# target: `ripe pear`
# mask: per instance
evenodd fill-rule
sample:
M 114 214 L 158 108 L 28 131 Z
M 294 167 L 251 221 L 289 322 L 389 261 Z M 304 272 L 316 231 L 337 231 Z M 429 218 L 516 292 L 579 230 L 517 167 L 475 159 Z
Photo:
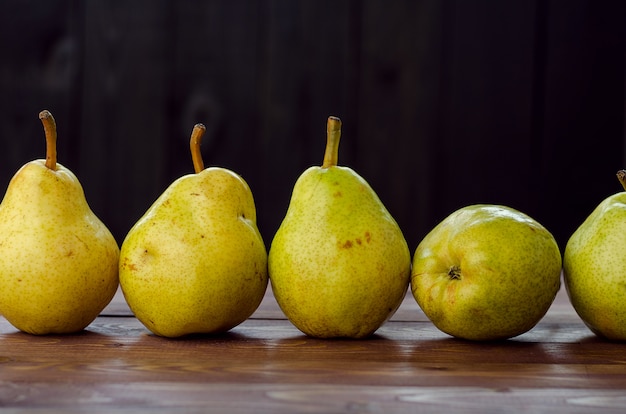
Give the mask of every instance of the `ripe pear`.
M 524 333 L 536 325 L 549 309 L 560 287 L 561 257 L 558 245 L 550 232 L 534 219 L 510 207 L 494 205 L 470 205 L 452 213 L 430 231 L 422 240 L 415 251 L 412 265 L 411 288 L 414 297 L 426 316 L 442 331 L 458 338 L 480 341 L 507 339 Z
M 114 238 L 107 228 L 94 214 L 86 201 L 83 189 L 76 176 L 68 169 L 57 162 L 56 143 L 56 124 L 51 113 L 45 109 L 38 115 L 44 126 L 47 145 L 46 160 L 40 159 L 31 161 L 20 168 L 12 178 L 0 207 L 0 313 L 14 326 L 22 331 L 33 334 L 63 334 L 81 331 L 92 322 L 113 297 L 118 286 L 118 266 L 119 248 Z
M 569 239 L 566 245 L 563 262 L 564 283 L 572 305 L 580 317 L 594 334 L 613 340 L 626 341 L 626 302 L 624 298 L 626 291 L 626 199 L 626 191 L 623 191 L 612 195 L 603 200 L 575 231 Z M 616 173 L 622 186 L 626 189 L 626 171 L 622 170 Z
M 325 338 L 339 337 L 360 338 L 371 335 L 397 310 L 408 289 L 411 259 L 406 241 L 398 225 L 368 183 L 351 168 L 337 165 L 339 140 L 341 133 L 340 118 L 328 117 L 327 144 L 323 165 L 310 167 L 296 181 L 286 215 L 274 237 L 269 252 L 270 281 L 277 303 L 291 322 L 304 333 L 312 337 Z
M 198 123 L 193 129 L 190 144 L 195 173 L 183 176 L 174 181 L 152 205 L 138 222 L 131 228 L 122 244 L 120 262 L 120 283 L 125 299 L 137 318 L 154 334 L 166 337 L 178 337 L 191 334 L 209 334 L 225 332 L 243 322 L 256 310 L 264 296 L 268 282 L 266 249 L 256 223 L 256 210 L 251 190 L 243 178 L 228 169 L 217 167 L 204 168 L 200 152 L 201 137 L 205 131 L 204 125 Z

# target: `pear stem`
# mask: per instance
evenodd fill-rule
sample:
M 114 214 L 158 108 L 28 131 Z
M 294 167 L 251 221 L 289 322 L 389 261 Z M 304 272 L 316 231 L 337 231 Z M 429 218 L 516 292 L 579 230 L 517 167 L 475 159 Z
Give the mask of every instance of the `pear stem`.
M 330 116 L 327 121 L 327 141 L 322 168 L 328 168 L 333 166 L 337 166 L 338 160 L 338 151 L 341 134 L 341 130 L 342 122 L 338 117 Z
M 48 169 L 52 170 L 56 170 L 57 158 L 57 151 L 56 146 L 57 138 L 56 123 L 54 118 L 48 110 L 44 110 L 39 113 L 39 118 L 42 122 L 44 129 L 46 141 L 46 158 L 45 165 Z
M 206 130 L 206 128 L 203 124 L 199 123 L 194 126 L 191 134 L 190 143 L 190 147 L 193 164 L 195 173 L 198 173 L 204 170 L 204 165 L 200 148 L 201 144 L 202 138 Z
M 625 191 L 626 189 L 626 170 L 619 170 L 617 173 L 617 177 L 621 184 Z

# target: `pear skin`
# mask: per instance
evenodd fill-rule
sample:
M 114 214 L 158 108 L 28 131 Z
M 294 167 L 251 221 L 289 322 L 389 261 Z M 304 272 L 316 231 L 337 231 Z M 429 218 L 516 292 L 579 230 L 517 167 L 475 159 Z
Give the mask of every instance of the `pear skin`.
M 624 299 L 626 292 L 626 255 L 623 250 L 626 245 L 626 191 L 623 191 L 612 195 L 603 200 L 574 232 L 567 242 L 563 260 L 564 282 L 570 301 L 577 313 L 590 330 L 598 336 L 613 340 L 626 341 L 626 303 Z M 616 175 L 626 190 L 626 170 L 622 170 Z
M 361 338 L 371 335 L 396 311 L 406 294 L 410 275 L 410 253 L 404 237 L 398 225 L 369 184 L 351 168 L 336 165 L 341 123 L 338 118 L 330 117 L 328 121 L 328 143 L 322 167 L 310 167 L 296 181 L 286 215 L 275 235 L 270 248 L 269 259 L 270 282 L 276 299 L 283 312 L 296 327 L 309 336 L 321 338 L 343 337 L 348 338 Z
M 507 206 L 478 204 L 464 207 L 452 213 L 431 230 L 421 241 L 415 251 L 412 265 L 411 288 L 414 297 L 424 313 L 439 330 L 457 338 L 478 341 L 503 340 L 525 333 L 538 323 L 551 306 L 560 287 L 561 263 L 561 253 L 553 236 L 544 226 L 525 214 Z
M 120 263 L 120 283 L 125 299 L 137 318 L 153 333 L 166 337 L 178 337 L 191 334 L 213 334 L 227 331 L 244 321 L 257 309 L 265 293 L 268 282 L 266 249 L 256 224 L 256 210 L 251 190 L 242 177 L 227 169 L 216 167 L 204 168 L 199 153 L 199 138 L 204 131 L 204 125 L 197 124 L 192 135 L 192 154 L 196 173 L 183 176 L 172 183 L 129 231 L 122 245 Z
M 104 224 L 97 218 L 88 205 L 81 185 L 75 175 L 67 168 L 56 162 L 56 128 L 51 113 L 43 110 L 40 116 L 45 127 L 48 151 L 46 160 L 33 160 L 18 170 L 10 182 L 0 208 L 0 313 L 14 326 L 22 331 L 33 334 L 58 334 L 78 332 L 90 324 L 110 301 L 118 288 L 118 266 L 119 248 L 113 236 Z

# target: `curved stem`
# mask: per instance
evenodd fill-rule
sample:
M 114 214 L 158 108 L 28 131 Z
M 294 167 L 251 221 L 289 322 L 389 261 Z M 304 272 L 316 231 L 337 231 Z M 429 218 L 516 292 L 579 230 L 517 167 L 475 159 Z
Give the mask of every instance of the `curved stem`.
M 57 158 L 57 152 L 56 147 L 57 135 L 55 119 L 48 110 L 44 110 L 39 113 L 39 118 L 42 122 L 44 129 L 46 141 L 46 157 L 45 166 L 52 170 L 56 170 Z
M 341 130 L 342 122 L 338 117 L 330 116 L 327 122 L 327 141 L 322 168 L 328 168 L 337 165 L 338 161 L 338 151 L 341 134 Z
M 191 134 L 190 143 L 190 147 L 193 164 L 195 173 L 198 173 L 204 170 L 204 165 L 200 148 L 201 144 L 202 138 L 206 130 L 206 128 L 203 124 L 199 123 L 194 126 Z
M 619 170 L 617 173 L 617 177 L 621 184 L 625 191 L 626 189 L 626 170 Z

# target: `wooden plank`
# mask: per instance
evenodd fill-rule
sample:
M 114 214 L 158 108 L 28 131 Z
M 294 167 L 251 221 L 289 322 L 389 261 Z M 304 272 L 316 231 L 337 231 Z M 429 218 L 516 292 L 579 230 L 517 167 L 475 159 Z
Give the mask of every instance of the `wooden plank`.
M 395 319 L 387 323 L 371 338 L 360 340 L 325 340 L 306 337 L 278 313 L 277 305 L 269 291 L 258 313 L 228 333 L 216 336 L 202 335 L 170 340 L 152 335 L 135 318 L 128 316 L 100 317 L 82 333 L 74 335 L 35 336 L 18 332 L 0 317 L 0 401 L 5 408 L 34 409 L 39 407 L 66 412 L 74 410 L 106 411 L 115 407 L 140 412 L 151 410 L 215 410 L 269 412 L 351 411 L 365 409 L 403 412 L 415 409 L 452 412 L 502 412 L 501 406 L 515 411 L 585 412 L 602 408 L 608 412 L 617 409 L 626 389 L 626 372 L 621 343 L 604 341 L 594 336 L 576 316 L 562 289 L 545 318 L 530 332 L 508 341 L 478 342 L 456 340 L 440 332 L 422 315 L 410 313 L 409 319 Z M 414 305 L 408 295 L 402 307 Z
M 535 18 L 535 2 L 517 1 L 504 3 L 451 1 L 445 9 L 443 27 L 445 34 L 441 67 L 441 116 L 438 122 L 440 128 L 433 153 L 437 161 L 431 176 L 438 183 L 433 188 L 431 203 L 438 207 L 438 216 L 442 218 L 463 205 L 478 203 L 506 204 L 533 215 L 533 194 L 528 176 L 533 162 L 532 131 L 532 118 Z
M 347 358 L 360 364 L 387 362 L 403 363 L 476 365 L 503 364 L 622 364 L 621 343 L 603 341 L 593 336 L 580 321 L 566 323 L 543 321 L 531 332 L 507 341 L 477 342 L 458 340 L 440 332 L 429 322 L 388 322 L 371 338 L 359 340 L 334 340 L 310 338 L 300 332 L 286 320 L 250 319 L 226 334 L 192 336 L 176 339 L 162 338 L 151 334 L 134 318 L 99 317 L 85 332 L 74 335 L 35 336 L 18 332 L 2 319 L 2 343 L 0 347 L 6 362 L 45 361 L 53 355 L 45 355 L 45 349 L 54 350 L 55 364 L 70 364 L 89 361 L 105 363 L 115 356 L 128 358 L 128 362 L 143 360 L 177 364 L 220 364 L 231 359 L 252 361 L 265 354 L 262 363 L 267 364 L 277 356 L 276 362 L 323 360 L 333 361 Z M 215 361 L 210 357 L 221 353 L 224 361 Z M 81 349 L 80 356 L 76 355 L 76 349 Z
M 558 413 L 621 412 L 623 405 L 623 392 L 618 390 L 568 389 L 549 388 L 457 387 L 363 386 L 312 384 L 304 386 L 295 384 L 245 385 L 236 383 L 194 384 L 175 382 L 142 382 L 129 387 L 125 384 L 101 384 L 95 387 L 78 383 L 33 383 L 28 386 L 18 383 L 8 383 L 0 396 L 16 412 L 22 409 L 45 408 L 47 412 L 107 412 L 123 407 L 125 412 L 147 412 L 178 411 L 212 413 L 277 413 L 346 412 L 425 413 L 458 412 L 483 414 L 487 412 L 509 413 L 528 412 L 538 413 L 547 412 Z M 38 404 L 32 404 L 33 395 L 37 398 Z
M 587 0 L 539 2 L 545 9 L 545 41 L 543 45 L 543 82 L 541 96 L 536 151 L 540 161 L 534 183 L 540 196 L 541 211 L 538 217 L 552 230 L 563 249 L 569 237 L 599 203 L 607 196 L 623 190 L 615 177 L 617 170 L 626 167 L 625 150 L 625 78 L 626 70 L 624 56 L 626 2 L 618 1 L 595 2 Z M 566 199 L 566 210 L 554 206 L 562 206 Z
M 260 178 L 258 197 L 260 216 L 260 225 L 269 245 L 274 234 L 284 217 L 295 181 L 305 169 L 313 165 L 321 165 L 326 139 L 326 120 L 329 115 L 340 116 L 344 122 L 346 139 L 342 141 L 340 152 L 340 164 L 349 163 L 354 134 L 356 111 L 355 80 L 357 74 L 355 41 L 355 9 L 357 2 L 334 2 L 325 0 L 296 2 L 288 1 L 267 2 L 261 30 L 264 35 L 264 47 L 260 69 L 260 92 L 258 109 L 262 119 L 260 134 L 263 149 L 259 155 L 263 160 L 263 167 L 257 172 Z
M 358 122 L 355 167 L 370 183 L 400 225 L 412 252 L 421 239 L 434 225 L 433 217 L 439 217 L 439 206 L 432 197 L 434 186 L 439 185 L 441 162 L 445 163 L 435 151 L 440 113 L 440 87 L 442 72 L 441 64 L 443 47 L 442 31 L 444 1 L 397 1 L 393 2 L 367 1 L 362 4 L 362 34 L 360 42 L 360 70 L 358 90 Z
M 80 151 L 82 180 L 87 199 L 94 211 L 108 226 L 120 244 L 132 225 L 167 186 L 164 182 L 165 144 L 170 138 L 168 112 L 170 63 L 172 59 L 169 2 L 161 0 L 126 3 L 122 1 L 93 1 L 84 4 L 84 59 L 83 92 L 81 98 Z
M 172 82 L 172 114 L 175 137 L 165 143 L 169 154 L 168 160 L 170 181 L 192 170 L 188 147 L 189 133 L 196 122 L 203 122 L 207 128 L 201 147 L 206 167 L 214 165 L 229 168 L 239 173 L 256 187 L 258 173 L 262 161 L 258 156 L 259 147 L 258 132 L 260 119 L 258 111 L 259 89 L 259 63 L 263 38 L 259 36 L 260 4 L 226 1 L 209 2 L 184 2 L 175 4 L 175 17 L 173 25 L 174 51 Z
M 55 117 L 58 127 L 58 161 L 78 174 L 79 167 L 78 152 L 76 148 L 76 138 L 79 132 L 76 123 L 76 97 L 80 90 L 77 83 L 80 78 L 80 46 L 78 29 L 73 20 L 78 10 L 69 2 L 62 0 L 49 1 L 34 5 L 28 2 L 10 0 L 2 3 L 0 15 L 0 50 L 2 55 L 0 67 L 0 195 L 3 195 L 11 177 L 24 164 L 32 160 L 45 158 L 45 140 L 41 123 L 37 114 L 44 109 L 49 109 Z
M 36 337 L 20 333 L 4 333 L 0 344 L 2 381 L 19 381 L 53 382 L 62 380 L 59 375 L 74 382 L 116 383 L 120 382 L 175 381 L 194 383 L 235 382 L 253 384 L 337 384 L 398 386 L 499 387 L 525 387 L 626 389 L 626 370 L 621 353 L 622 344 L 602 341 L 592 337 L 577 324 L 543 324 L 537 328 L 548 332 L 561 330 L 566 335 L 545 335 L 541 343 L 522 339 L 490 343 L 478 343 L 451 339 L 426 323 L 391 322 L 385 325 L 377 336 L 367 340 L 321 340 L 304 336 L 286 321 L 249 320 L 226 335 L 190 337 L 174 340 L 144 334 L 137 320 L 130 318 L 102 318 L 82 335 Z

